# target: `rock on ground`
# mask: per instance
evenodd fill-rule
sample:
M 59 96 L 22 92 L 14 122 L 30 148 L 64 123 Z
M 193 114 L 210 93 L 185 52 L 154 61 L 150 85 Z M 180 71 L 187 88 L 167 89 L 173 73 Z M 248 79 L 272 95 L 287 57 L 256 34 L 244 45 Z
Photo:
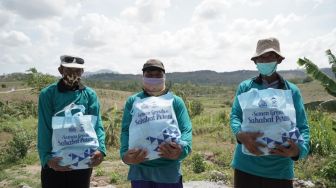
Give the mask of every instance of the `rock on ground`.
M 186 188 L 227 188 L 229 187 L 224 184 L 225 183 L 218 182 L 202 181 L 192 181 L 184 183 L 183 182 L 183 187 Z

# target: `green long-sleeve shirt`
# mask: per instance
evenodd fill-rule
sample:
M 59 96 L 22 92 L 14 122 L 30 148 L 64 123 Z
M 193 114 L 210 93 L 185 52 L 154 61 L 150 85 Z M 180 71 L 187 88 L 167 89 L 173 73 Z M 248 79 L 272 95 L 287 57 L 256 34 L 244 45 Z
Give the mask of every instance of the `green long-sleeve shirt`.
M 292 179 L 294 176 L 294 163 L 292 158 L 273 155 L 261 156 L 253 156 L 242 153 L 242 146 L 239 142 L 236 147 L 232 163 L 233 168 L 246 172 L 253 175 L 269 178 L 282 179 Z M 278 89 L 282 89 L 291 90 L 295 109 L 296 113 L 296 125 L 300 132 L 304 140 L 303 144 L 298 144 L 300 151 L 298 159 L 305 158 L 308 154 L 309 150 L 310 133 L 302 98 L 299 89 L 293 84 L 283 79 L 279 76 L 279 85 Z M 233 104 L 230 118 L 231 122 L 230 123 L 232 132 L 235 136 L 241 129 L 242 117 L 242 110 L 239 103 L 237 96 L 243 93 L 248 91 L 252 88 L 263 89 L 267 89 L 262 83 L 261 76 L 255 78 L 243 81 L 238 87 L 235 98 Z
M 178 182 L 181 175 L 181 168 L 180 170 L 181 161 L 191 152 L 192 142 L 192 125 L 188 113 L 187 109 L 183 101 L 180 97 L 174 95 L 173 106 L 181 133 L 182 153 L 178 160 L 172 160 L 161 158 L 144 162 L 137 165 L 130 165 L 130 168 L 128 176 L 128 180 L 144 180 L 157 182 L 162 183 L 174 183 Z M 126 102 L 123 115 L 122 124 L 122 129 L 120 139 L 121 143 L 120 150 L 120 155 L 122 159 L 124 155 L 128 150 L 129 130 L 130 124 L 132 120 L 131 109 L 132 111 L 133 104 L 137 96 L 141 99 L 149 97 L 145 92 L 141 92 L 131 96 L 130 96 Z
M 79 105 L 83 105 L 85 108 L 85 115 L 94 115 L 98 117 L 97 123 L 94 128 L 96 132 L 99 144 L 98 150 L 102 152 L 105 156 L 106 152 L 105 141 L 105 132 L 102 123 L 100 111 L 100 107 L 99 100 L 94 90 L 88 87 L 80 86 L 79 90 L 70 91 L 62 90 L 61 86 L 60 81 L 50 85 L 42 90 L 39 96 L 38 107 L 38 137 L 37 146 L 41 164 L 43 166 L 45 166 L 51 157 L 52 147 L 52 116 L 57 112 L 61 110 L 72 102 Z M 65 115 L 62 113 L 58 115 Z

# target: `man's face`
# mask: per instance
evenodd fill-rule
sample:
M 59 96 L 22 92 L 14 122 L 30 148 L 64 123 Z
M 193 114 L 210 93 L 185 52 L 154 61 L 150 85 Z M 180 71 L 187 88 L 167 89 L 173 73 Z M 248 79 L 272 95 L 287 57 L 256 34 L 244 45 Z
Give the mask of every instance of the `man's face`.
M 164 76 L 164 72 L 160 70 L 152 70 L 148 71 L 144 71 L 143 76 L 147 78 L 163 78 Z
M 268 52 L 264 54 L 258 57 L 257 57 L 254 59 L 255 63 L 268 63 L 273 62 L 275 61 L 279 63 L 277 64 L 281 63 L 282 59 L 279 55 L 274 52 Z
M 147 70 L 143 72 L 143 79 L 144 89 L 148 92 L 158 92 L 162 91 L 165 87 L 165 73 L 161 70 Z
M 71 87 L 76 86 L 79 84 L 81 76 L 83 73 L 84 72 L 83 69 L 79 68 L 69 68 L 61 66 L 60 68 L 59 66 L 59 71 L 63 78 L 64 83 L 69 86 Z

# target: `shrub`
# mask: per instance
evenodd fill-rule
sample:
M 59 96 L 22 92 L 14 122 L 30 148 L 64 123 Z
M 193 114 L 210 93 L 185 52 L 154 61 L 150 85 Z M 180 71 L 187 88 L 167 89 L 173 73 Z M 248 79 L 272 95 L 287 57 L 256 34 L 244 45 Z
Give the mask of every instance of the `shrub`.
M 108 126 L 105 128 L 106 136 L 106 145 L 115 147 L 119 147 L 120 143 L 119 142 L 119 137 L 121 124 L 122 118 L 122 113 L 124 113 L 116 108 L 118 107 L 113 107 L 111 108 L 110 108 L 103 113 L 102 118 L 103 120 L 108 122 Z
M 201 102 L 197 100 L 194 100 L 190 101 L 187 107 L 188 107 L 190 116 L 193 117 L 197 115 L 200 115 L 204 109 L 204 108 Z
M 203 158 L 202 155 L 198 154 L 195 154 L 192 158 L 192 166 L 193 172 L 198 173 L 204 172 L 205 170 L 205 163 Z
M 17 160 L 22 159 L 27 155 L 29 149 L 30 149 L 32 142 L 34 139 L 34 135 L 30 132 L 22 130 L 19 130 L 15 132 L 12 140 L 10 141 L 9 142 L 6 149 L 6 155 L 5 157 L 7 161 L 9 161 L 13 162 Z
M 110 182 L 111 184 L 115 184 L 121 181 L 122 180 L 122 176 L 119 174 L 115 172 L 112 172 L 110 176 Z
M 323 114 L 323 112 L 317 111 L 309 111 L 308 113 L 310 129 L 310 134 L 311 136 L 310 141 L 311 153 L 317 154 L 322 156 L 324 155 L 328 155 L 335 149 L 335 145 L 333 144 L 332 125 L 332 120 Z
M 99 165 L 96 169 L 96 176 L 104 176 L 105 172 L 103 168 L 100 166 Z
M 321 171 L 323 176 L 324 177 L 330 181 L 334 181 L 336 176 L 336 155 L 334 155 L 333 157 L 332 155 L 332 160 L 327 163 L 328 164 L 324 166 Z
M 1 102 L 0 100 L 0 122 L 5 121 L 9 119 L 14 118 L 18 120 L 27 118 L 32 116 L 33 117 L 37 117 L 37 105 L 34 101 L 30 101 L 12 102 L 7 101 L 5 102 Z

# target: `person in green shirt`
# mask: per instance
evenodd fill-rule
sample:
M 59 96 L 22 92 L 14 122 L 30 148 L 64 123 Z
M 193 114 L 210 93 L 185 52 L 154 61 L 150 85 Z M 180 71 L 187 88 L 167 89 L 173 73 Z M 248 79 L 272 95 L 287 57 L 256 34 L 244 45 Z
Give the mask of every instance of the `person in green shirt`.
M 306 157 L 309 151 L 310 133 L 302 97 L 297 86 L 282 78 L 276 70 L 278 64 L 280 64 L 284 58 L 280 52 L 280 46 L 279 41 L 275 38 L 266 38 L 258 41 L 256 53 L 251 59 L 255 63 L 260 74 L 256 77 L 244 81 L 239 84 L 232 107 L 230 119 L 231 130 L 237 139 L 237 143 L 232 163 L 234 170 L 234 187 L 247 188 L 266 188 L 270 187 L 275 188 L 286 188 L 293 187 L 294 167 L 294 161 Z M 269 150 L 270 155 L 263 155 L 261 148 L 266 148 L 266 145 L 256 140 L 265 133 L 243 131 L 242 128 L 244 114 L 239 101 L 239 96 L 249 91 L 254 88 L 258 90 L 263 90 L 269 88 L 288 90 L 291 92 L 293 104 L 295 111 L 294 115 L 296 119 L 296 123 L 290 122 L 294 124 L 303 138 L 303 142 L 294 143 L 293 139 L 288 139 L 288 146 L 286 147 L 275 143 L 275 147 Z M 253 155 L 248 155 L 242 151 L 243 146 Z M 265 108 L 263 105 L 261 109 Z M 270 126 L 273 124 L 267 124 Z
M 38 103 L 38 134 L 37 147 L 42 168 L 41 171 L 41 182 L 43 188 L 61 187 L 66 188 L 80 187 L 85 188 L 90 186 L 90 179 L 92 171 L 92 167 L 99 165 L 106 154 L 105 141 L 105 134 L 101 118 L 99 100 L 94 90 L 81 84 L 81 77 L 84 71 L 84 60 L 81 58 L 64 55 L 60 57 L 61 61 L 60 67 L 58 68 L 59 72 L 62 76 L 60 80 L 52 84 L 41 90 Z M 90 153 L 89 168 L 81 169 L 74 169 L 68 165 L 65 166 L 60 164 L 63 158 L 58 156 L 57 158 L 53 152 L 53 117 L 64 116 L 65 113 L 57 113 L 67 108 L 72 102 L 74 106 L 76 105 L 84 107 L 85 109 L 82 113 L 85 115 L 90 115 L 95 116 L 97 120 L 93 124 L 93 128 L 96 134 L 98 143 L 98 148 Z M 73 149 L 77 149 L 75 145 L 72 145 Z
M 192 151 L 192 126 L 187 109 L 182 99 L 168 91 L 165 87 L 165 68 L 161 61 L 154 59 L 149 59 L 143 66 L 143 91 L 129 97 L 125 104 L 122 122 L 120 154 L 122 161 L 129 165 L 128 180 L 130 180 L 133 188 L 147 187 L 151 187 L 166 188 L 164 187 L 178 188 L 183 187 L 182 183 L 181 162 Z

